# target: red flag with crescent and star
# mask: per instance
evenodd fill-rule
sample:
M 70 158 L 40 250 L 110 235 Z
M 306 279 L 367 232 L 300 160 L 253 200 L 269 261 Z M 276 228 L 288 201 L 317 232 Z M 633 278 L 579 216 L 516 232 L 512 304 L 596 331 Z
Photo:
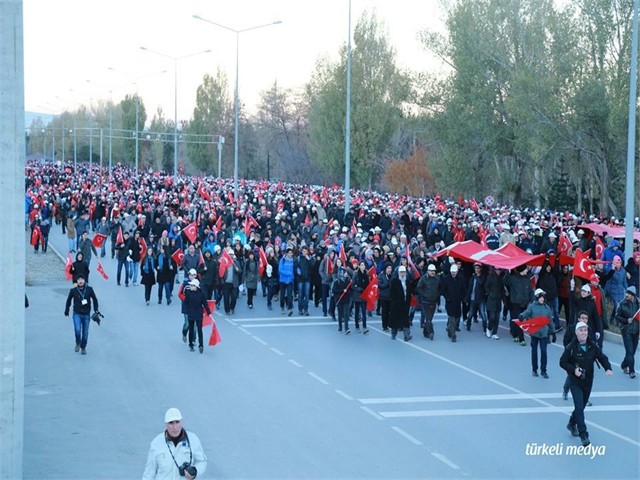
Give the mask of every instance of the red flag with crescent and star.
M 197 239 L 197 234 L 198 228 L 196 222 L 191 223 L 185 227 L 184 232 L 187 237 L 192 244 L 195 243 L 196 237 Z
M 581 250 L 577 249 L 575 253 L 573 275 L 587 280 L 588 282 L 591 277 L 595 272 L 588 258 Z
M 179 267 L 182 265 L 183 260 L 184 256 L 184 252 L 179 248 L 171 255 L 171 257 L 176 263 Z
M 544 326 L 549 324 L 549 319 L 543 315 L 538 317 L 534 317 L 524 321 L 516 319 L 512 321 L 518 326 L 525 332 L 531 335 L 536 333 L 538 331 Z
M 97 232 L 92 240 L 93 245 L 97 248 L 102 248 L 103 245 L 107 237 L 106 235 L 98 233 Z

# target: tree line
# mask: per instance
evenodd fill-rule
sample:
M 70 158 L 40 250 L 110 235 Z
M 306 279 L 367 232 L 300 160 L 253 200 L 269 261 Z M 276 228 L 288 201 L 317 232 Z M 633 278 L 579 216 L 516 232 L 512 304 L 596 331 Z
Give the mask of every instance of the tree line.
M 410 70 L 401 68 L 383 22 L 374 12 L 365 12 L 358 20 L 353 31 L 351 69 L 351 183 L 354 188 L 384 190 L 419 196 L 439 194 L 452 198 L 493 196 L 497 202 L 620 216 L 624 214 L 629 87 L 633 0 L 440 0 L 447 20 L 444 34 L 425 30 L 416 33 L 423 47 L 440 59 L 443 69 L 414 64 Z M 298 89 L 281 88 L 277 82 L 262 92 L 256 114 L 249 114 L 240 101 L 239 126 L 239 173 L 241 177 L 275 179 L 299 183 L 344 183 L 347 56 L 346 41 L 335 60 L 319 58 L 310 80 Z M 222 176 L 233 175 L 234 105 L 226 74 L 219 70 L 205 75 L 196 93 L 196 103 L 191 120 L 179 124 L 179 156 L 187 173 L 217 174 L 218 146 L 214 138 L 223 134 Z M 54 132 L 89 124 L 108 129 L 110 123 L 125 131 L 135 131 L 135 107 L 138 102 L 138 125 L 146 125 L 147 113 L 141 98 L 130 94 L 116 106 L 107 101 L 57 116 L 50 125 Z M 158 108 L 146 129 L 140 128 L 138 147 L 142 166 L 168 170 L 173 169 L 173 123 Z M 136 151 L 133 138 L 117 138 L 113 154 L 118 161 L 131 164 Z M 36 121 L 27 136 L 33 147 L 43 139 Z M 80 161 L 89 160 L 84 140 Z M 636 197 L 635 209 L 640 211 L 640 200 Z M 55 147 L 60 159 L 60 138 Z

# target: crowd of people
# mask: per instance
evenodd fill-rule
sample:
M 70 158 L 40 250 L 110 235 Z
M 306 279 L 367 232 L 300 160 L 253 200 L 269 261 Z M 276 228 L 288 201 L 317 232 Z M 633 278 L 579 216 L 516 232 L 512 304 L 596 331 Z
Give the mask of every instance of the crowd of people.
M 59 225 L 68 240 L 68 252 L 75 256 L 73 280 L 82 275 L 88 283 L 92 258 L 109 255 L 117 261 L 117 285 L 144 285 L 144 302 L 151 303 L 154 288 L 158 303 L 172 303 L 177 285 L 179 293 L 191 291 L 195 279 L 206 300 L 215 299 L 227 315 L 234 315 L 237 303 L 243 297 L 250 310 L 261 295 L 269 309 L 279 304 L 282 315 L 309 316 L 310 304 L 337 322 L 338 330 L 350 335 L 350 326 L 366 335 L 368 317 L 381 315 L 383 330 L 404 331 L 404 340 L 411 340 L 410 329 L 417 315 L 424 336 L 434 340 L 433 316 L 444 308 L 448 318 L 446 332 L 451 342 L 457 342 L 462 325 L 468 332 L 480 319 L 481 333 L 497 341 L 499 320 L 525 319 L 525 310 L 536 301 L 536 288 L 544 292 L 544 304 L 551 308 L 548 341 L 560 328 L 560 314 L 573 325 L 581 311 L 586 311 L 601 347 L 604 329 L 625 327 L 616 320 L 616 311 L 629 289 L 639 289 L 640 250 L 635 240 L 632 257 L 625 260 L 622 240 L 581 228 L 584 223 L 618 226 L 621 220 L 502 205 L 478 205 L 475 200 L 409 197 L 373 192 L 353 192 L 350 208 L 345 212 L 343 191 L 335 187 L 241 180 L 236 199 L 231 181 L 210 177 L 174 177 L 160 172 L 145 172 L 136 177 L 129 168 L 119 166 L 108 172 L 83 166 L 76 172 L 49 164 L 29 164 L 26 170 L 25 220 L 31 229 L 34 252 L 46 251 L 51 225 Z M 446 255 L 441 251 L 455 243 L 470 240 L 492 251 L 510 243 L 531 255 L 545 254 L 544 263 L 539 268 L 523 264 L 511 271 Z M 572 263 L 557 261 L 563 248 L 570 257 L 576 249 L 589 254 L 595 272 L 589 280 L 573 276 Z M 523 330 L 511 321 L 509 330 L 515 342 L 526 345 Z M 629 350 L 635 350 L 638 335 L 631 335 Z

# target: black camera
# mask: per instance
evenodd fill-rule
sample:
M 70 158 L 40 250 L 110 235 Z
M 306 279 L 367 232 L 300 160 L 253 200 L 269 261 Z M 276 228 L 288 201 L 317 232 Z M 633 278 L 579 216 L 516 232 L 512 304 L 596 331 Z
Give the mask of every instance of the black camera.
M 580 376 L 578 377 L 579 379 L 584 380 L 586 377 L 586 373 L 584 369 L 580 367 L 576 367 L 580 372 Z
M 181 476 L 185 476 L 185 471 L 189 473 L 194 478 L 197 474 L 197 470 L 195 466 L 191 465 L 187 462 L 184 462 L 181 466 L 178 466 L 179 474 Z

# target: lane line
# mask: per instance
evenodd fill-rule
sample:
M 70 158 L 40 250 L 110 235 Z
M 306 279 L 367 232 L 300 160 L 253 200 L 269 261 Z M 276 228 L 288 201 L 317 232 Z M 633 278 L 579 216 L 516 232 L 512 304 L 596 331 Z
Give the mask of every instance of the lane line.
M 460 469 L 460 467 L 448 459 L 445 455 L 435 452 L 431 452 L 432 457 L 433 456 L 437 459 L 444 463 L 448 466 L 453 469 L 458 470 Z
M 268 346 L 268 343 L 261 339 L 261 338 L 254 335 L 252 335 L 252 338 L 258 342 L 265 346 Z
M 423 445 L 423 443 L 402 429 L 396 426 L 392 426 L 391 429 L 395 431 L 415 445 L 419 446 Z
M 284 353 L 274 347 L 271 347 L 271 350 L 275 353 L 280 356 L 284 356 Z
M 365 405 L 384 404 L 429 403 L 427 402 L 476 401 L 515 400 L 529 400 L 533 398 L 539 399 L 543 398 L 558 399 L 562 397 L 557 393 L 533 393 L 531 394 L 492 394 L 470 395 L 430 396 L 402 397 L 370 398 L 358 399 L 358 401 Z M 609 398 L 632 397 L 640 397 L 640 391 L 613 391 L 609 392 L 596 392 L 591 394 L 589 398 Z
M 536 402 L 546 407 L 554 408 L 554 405 L 541 399 L 536 398 L 518 389 L 485 374 L 442 356 L 417 345 L 411 342 L 399 342 L 398 345 L 403 345 L 421 351 L 426 354 L 478 377 L 512 392 L 525 396 L 532 401 Z M 591 426 L 638 447 L 640 447 L 640 442 L 636 440 L 616 432 L 600 424 L 587 420 L 585 423 Z M 389 337 L 389 334 L 373 326 L 369 329 Z M 567 413 L 566 415 L 571 415 Z
M 335 392 L 347 400 L 352 401 L 353 399 L 354 398 L 344 392 L 338 389 L 336 389 Z
M 295 366 L 299 368 L 302 368 L 302 365 L 294 360 L 293 359 L 289 359 L 287 360 Z
M 253 317 L 239 318 L 235 318 L 235 321 L 242 323 L 243 322 L 267 322 L 280 321 L 285 322 L 288 320 L 302 320 L 306 319 L 313 320 L 320 320 L 328 317 L 324 317 L 320 315 L 321 316 L 293 316 L 289 317 L 287 316 L 279 317 L 275 316 L 269 317 Z
M 325 385 L 329 385 L 329 382 L 328 382 L 324 379 L 316 374 L 310 371 L 306 373 L 310 374 L 309 375 L 321 383 L 322 383 Z
M 273 328 L 296 327 L 324 326 L 332 325 L 334 326 L 337 324 L 334 322 L 304 322 L 302 323 L 281 323 L 259 324 L 244 324 L 243 327 L 246 328 Z
M 384 420 L 384 418 L 376 412 L 373 410 L 367 407 L 361 406 L 360 408 L 367 413 L 375 418 L 379 420 Z
M 247 330 L 246 329 L 242 327 L 238 327 L 239 330 L 246 334 L 250 336 L 253 334 Z
M 468 408 L 454 409 L 421 410 L 411 411 L 382 411 L 378 413 L 385 418 L 407 418 L 430 417 L 455 416 L 491 415 L 520 414 L 561 413 L 570 414 L 573 410 L 573 405 L 564 407 L 522 407 L 500 408 L 482 408 L 472 409 Z M 607 405 L 588 407 L 587 412 L 593 412 L 597 411 L 601 412 L 628 411 L 640 411 L 640 405 Z

